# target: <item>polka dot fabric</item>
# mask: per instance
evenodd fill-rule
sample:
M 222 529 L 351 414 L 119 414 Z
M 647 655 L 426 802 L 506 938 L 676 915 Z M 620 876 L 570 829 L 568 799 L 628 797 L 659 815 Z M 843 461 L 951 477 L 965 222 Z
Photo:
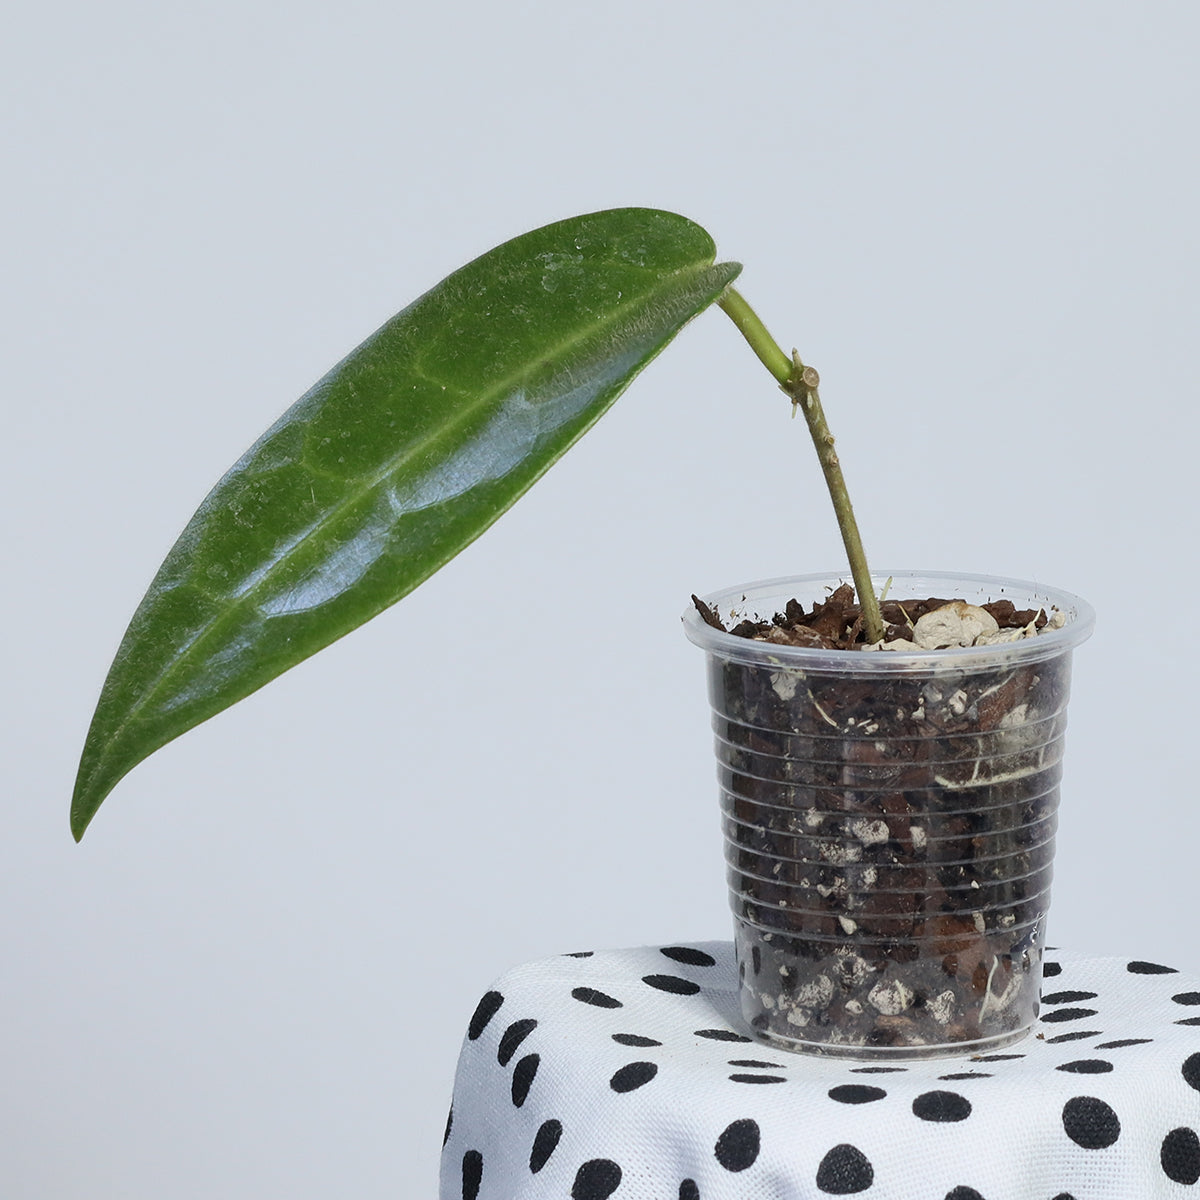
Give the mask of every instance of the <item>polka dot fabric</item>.
M 740 1020 L 732 944 L 716 942 L 567 955 L 518 967 L 479 1000 L 462 1048 L 442 1159 L 440 1200 L 819 1200 L 840 1195 L 889 1200 L 1173 1200 L 1200 1193 L 1200 983 L 1163 964 L 1124 959 L 1076 960 L 1049 953 L 1039 1026 L 1027 1039 L 994 1054 L 903 1063 L 833 1061 L 783 1052 L 747 1037 Z

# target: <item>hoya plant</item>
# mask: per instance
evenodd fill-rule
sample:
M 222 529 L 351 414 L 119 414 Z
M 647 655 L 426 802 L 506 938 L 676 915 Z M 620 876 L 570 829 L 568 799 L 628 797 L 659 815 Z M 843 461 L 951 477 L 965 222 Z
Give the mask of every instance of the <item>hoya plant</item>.
M 563 220 L 510 240 L 462 267 L 387 322 L 315 384 L 222 477 L 184 528 L 134 614 L 105 681 L 82 753 L 71 809 L 71 830 L 78 841 L 114 785 L 148 755 L 378 614 L 424 581 L 490 526 L 591 426 L 687 322 L 715 303 L 725 312 L 808 423 L 836 510 L 870 641 L 883 638 L 882 623 L 834 446 L 821 409 L 816 371 L 780 348 L 733 285 L 741 265 L 716 262 L 714 241 L 704 229 L 679 214 L 628 207 Z

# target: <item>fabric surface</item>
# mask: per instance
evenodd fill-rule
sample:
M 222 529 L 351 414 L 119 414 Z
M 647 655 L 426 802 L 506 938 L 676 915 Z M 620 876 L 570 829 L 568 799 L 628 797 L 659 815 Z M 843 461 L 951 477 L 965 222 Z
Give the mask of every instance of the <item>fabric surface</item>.
M 440 1200 L 812 1200 L 849 1195 L 881 1200 L 1168 1200 L 1200 1194 L 1200 982 L 1163 965 L 1118 959 L 1079 960 L 1048 954 L 1040 1023 L 1030 1036 L 996 1054 L 879 1065 L 794 1054 L 751 1040 L 740 1019 L 731 943 L 713 942 L 560 956 L 515 968 L 482 998 L 472 1018 L 460 1057 L 442 1163 Z

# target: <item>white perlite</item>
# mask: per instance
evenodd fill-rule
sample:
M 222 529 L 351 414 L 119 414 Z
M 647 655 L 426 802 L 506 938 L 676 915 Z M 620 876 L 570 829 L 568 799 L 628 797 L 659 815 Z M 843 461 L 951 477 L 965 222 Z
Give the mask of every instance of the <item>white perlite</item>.
M 1004 629 L 994 633 L 980 635 L 974 645 L 994 645 L 1018 641 L 1061 628 L 1066 624 L 1066 614 L 1059 610 L 1054 610 L 1047 615 L 1046 622 L 1040 629 L 1037 625 L 1036 618 L 1024 627 L 1017 629 Z
M 885 1015 L 898 1015 L 910 1007 L 915 997 L 914 991 L 898 980 L 878 983 L 868 994 L 868 1001 L 876 1010 Z
M 842 844 L 831 843 L 821 845 L 819 852 L 822 858 L 834 865 L 844 865 L 861 860 L 863 851 L 861 845 L 850 843 Z
M 977 606 L 958 599 L 920 617 L 913 626 L 913 641 L 922 649 L 930 650 L 951 647 L 972 646 L 981 635 L 993 634 L 999 631 L 999 624 L 987 611 Z
M 999 727 L 1003 729 L 1012 729 L 1028 722 L 1028 703 L 1022 703 L 1004 714 L 999 720 Z
M 886 821 L 880 819 L 872 820 L 865 817 L 858 817 L 848 822 L 848 829 L 852 836 L 866 845 L 880 844 L 889 840 L 890 832 Z
M 985 646 L 1011 643 L 1022 640 L 1029 636 L 1028 627 L 1023 628 L 1011 628 L 999 630 L 993 633 L 982 634 L 977 638 L 975 645 Z
M 942 1025 L 948 1025 L 954 1013 L 954 991 L 946 990 L 935 998 L 927 1002 L 927 1009 L 938 1023 Z
M 771 686 L 780 700 L 787 702 L 793 699 L 800 683 L 801 677 L 798 673 L 781 671 L 772 673 L 770 677 Z
M 796 1005 L 809 1009 L 822 1009 L 828 1006 L 834 995 L 834 986 L 832 981 L 827 975 L 819 975 L 814 979 L 800 987 L 795 991 L 794 1000 Z
M 1062 628 L 1066 623 L 1066 614 L 1058 610 L 1050 611 L 1042 628 L 1037 627 L 1036 619 L 1023 628 L 1001 629 L 992 615 L 980 607 L 957 599 L 918 618 L 912 629 L 912 641 L 903 638 L 866 645 L 863 650 L 910 652 L 958 647 L 998 645 L 1017 641 Z M 919 720 L 923 713 L 913 713 L 914 718 Z
M 856 988 L 864 981 L 870 969 L 869 965 L 865 959 L 849 950 L 838 950 L 837 954 L 839 959 L 837 969 L 842 981 L 843 985 L 849 988 Z

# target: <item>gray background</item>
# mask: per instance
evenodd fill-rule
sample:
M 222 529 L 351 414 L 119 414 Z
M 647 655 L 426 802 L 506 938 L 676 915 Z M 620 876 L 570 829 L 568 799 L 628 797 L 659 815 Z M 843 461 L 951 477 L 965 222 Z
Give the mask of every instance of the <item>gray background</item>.
M 4 364 L 2 837 L 0 841 L 0 1196 L 13 1200 L 431 1196 L 459 1039 L 480 992 L 509 964 L 572 949 L 728 936 L 701 654 L 683 640 L 678 619 L 689 591 L 841 565 L 840 547 L 803 428 L 719 312 L 702 315 L 589 436 L 495 528 L 401 606 L 147 761 L 117 789 L 80 848 L 67 835 L 67 801 L 87 722 L 120 633 L 162 556 L 215 477 L 314 379 L 387 317 L 469 257 L 525 229 L 577 212 L 634 203 L 682 210 L 715 232 L 721 255 L 747 264 L 740 286 L 782 342 L 815 363 L 874 563 L 1004 574 L 1059 584 L 1091 599 L 1101 622 L 1078 658 L 1051 940 L 1087 954 L 1127 953 L 1196 967 L 1195 687 L 1197 218 L 1198 10 L 1190 4 L 822 5 L 616 2 L 320 5 L 113 3 L 24 6 L 0 46 L 4 120 L 0 298 Z

